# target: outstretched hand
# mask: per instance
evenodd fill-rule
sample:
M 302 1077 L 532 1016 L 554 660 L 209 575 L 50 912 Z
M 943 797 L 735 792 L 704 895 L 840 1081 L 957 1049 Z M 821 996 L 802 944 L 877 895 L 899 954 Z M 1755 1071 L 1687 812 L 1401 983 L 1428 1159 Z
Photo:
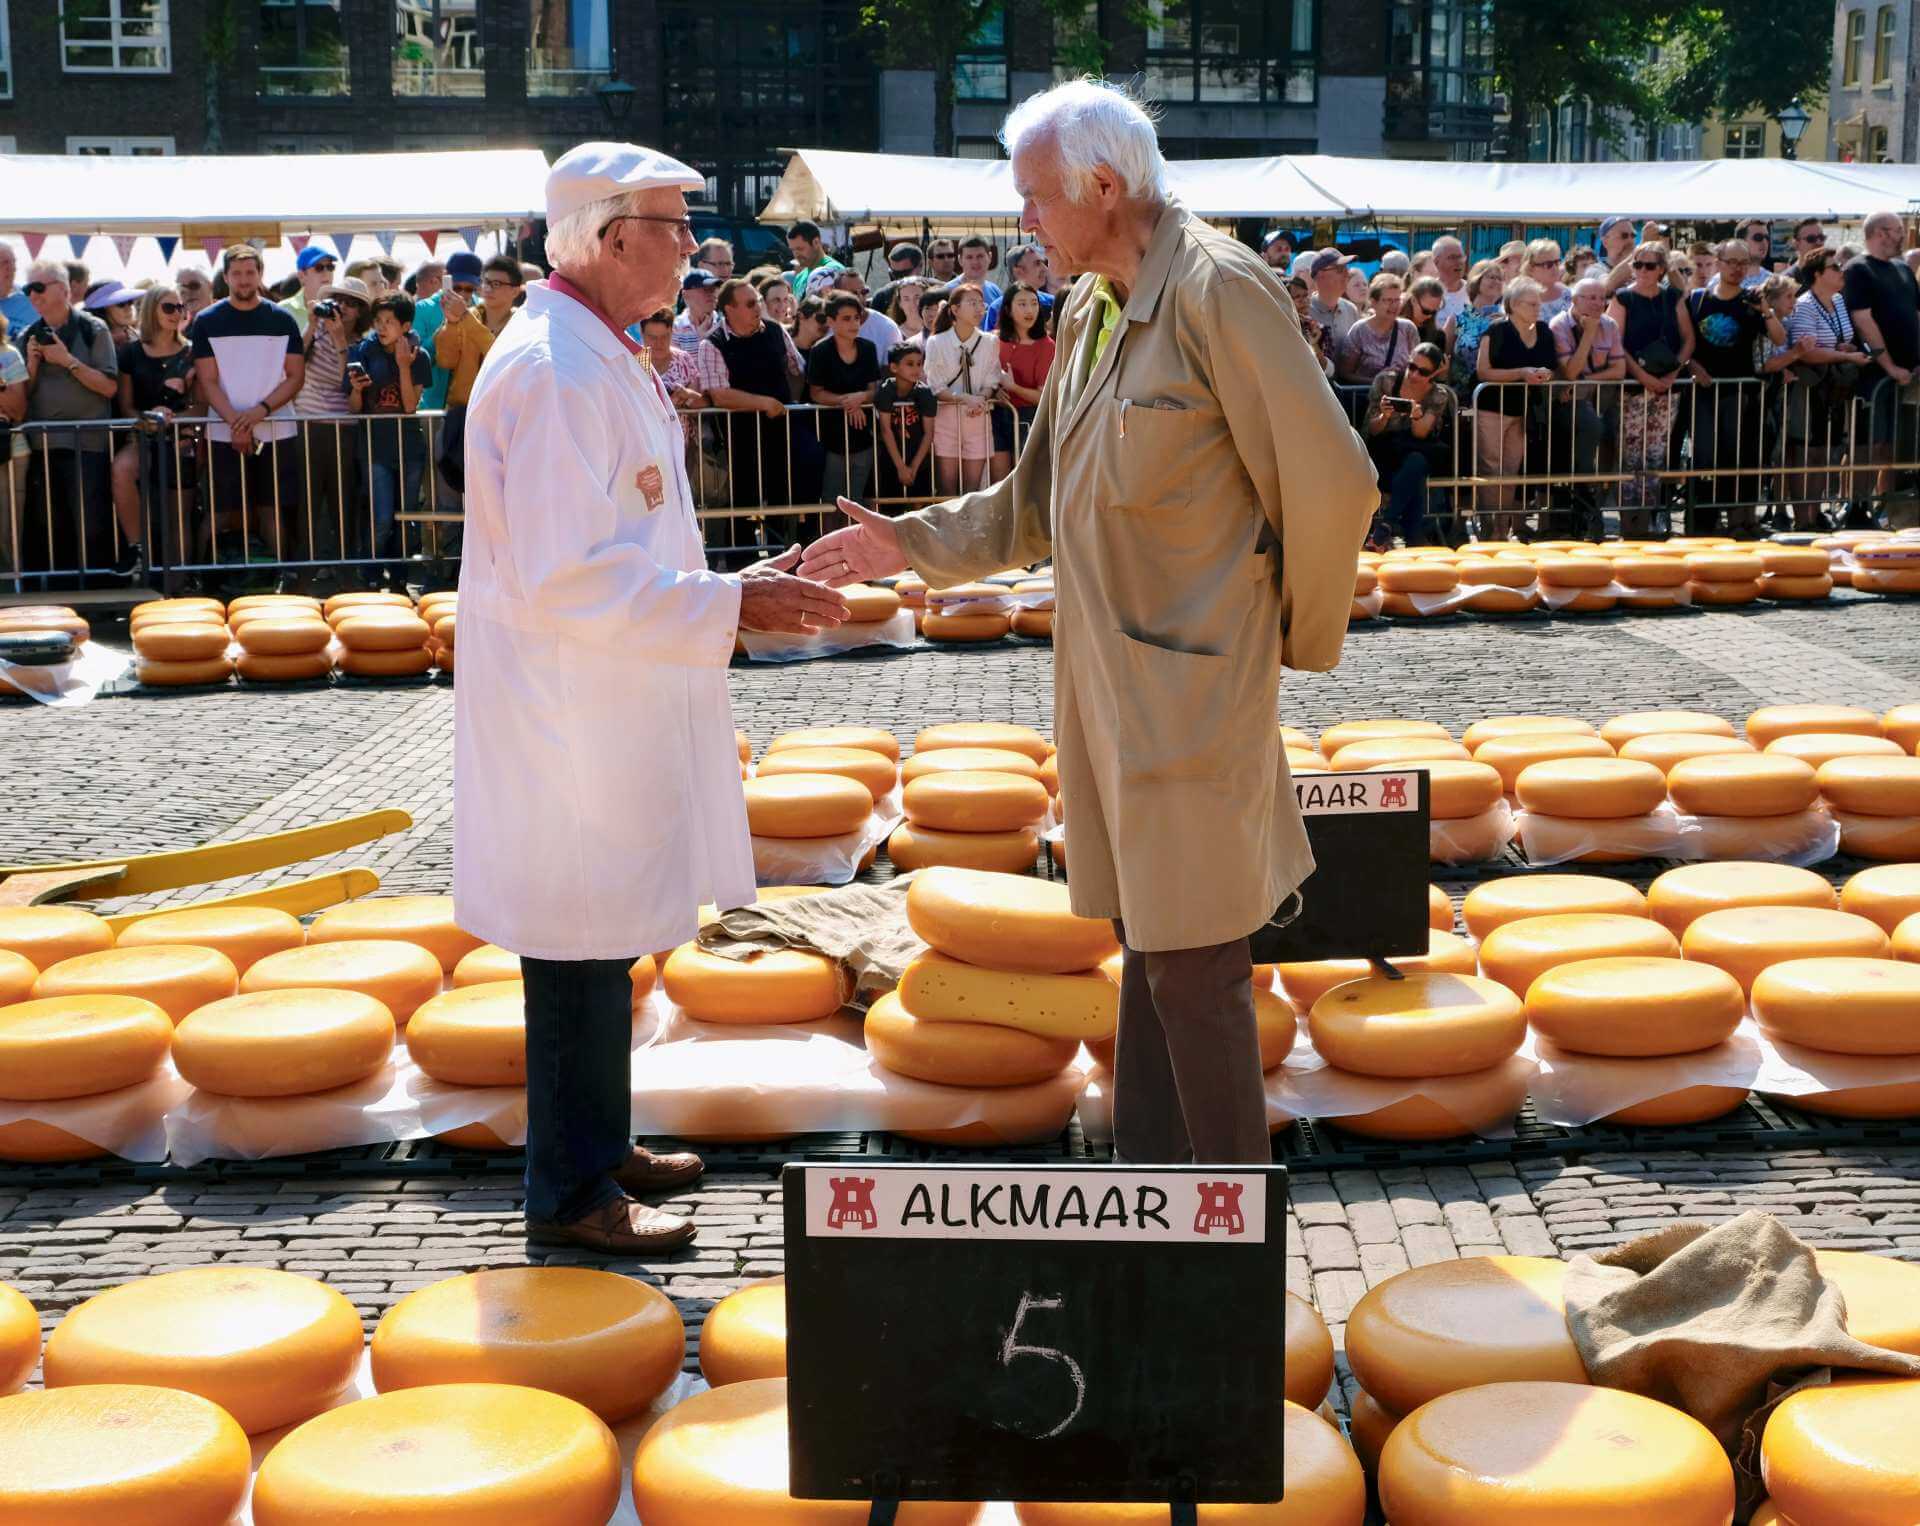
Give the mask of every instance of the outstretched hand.
M 907 570 L 908 562 L 901 551 L 895 521 L 841 496 L 836 504 L 855 523 L 827 534 L 807 547 L 798 570 L 800 576 L 836 588 Z
M 788 634 L 808 634 L 843 624 L 849 613 L 845 599 L 832 589 L 794 575 L 792 571 L 799 563 L 803 552 L 797 543 L 778 556 L 754 564 L 741 572 L 740 628 L 747 630 Z

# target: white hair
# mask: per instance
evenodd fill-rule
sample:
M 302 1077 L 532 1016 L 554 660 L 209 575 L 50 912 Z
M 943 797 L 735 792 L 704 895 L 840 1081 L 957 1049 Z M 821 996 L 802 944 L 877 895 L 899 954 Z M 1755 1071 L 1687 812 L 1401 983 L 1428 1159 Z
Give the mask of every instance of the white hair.
M 29 283 L 48 277 L 62 285 L 68 285 L 68 273 L 64 263 L 56 260 L 48 259 L 37 259 L 30 264 L 25 278 Z
M 1076 203 L 1088 199 L 1095 167 L 1104 165 L 1117 177 L 1127 198 L 1157 204 L 1170 200 L 1166 169 L 1152 116 L 1126 89 L 1096 78 L 1086 77 L 1058 85 L 1021 101 L 1007 116 L 999 136 L 1011 155 L 1029 138 L 1052 135 L 1059 155 L 1067 197 Z
M 1578 297 L 1584 292 L 1593 291 L 1603 296 L 1607 295 L 1606 283 L 1603 279 L 1592 276 L 1584 276 L 1572 284 L 1570 291 L 1573 296 Z
M 1435 239 L 1431 247 L 1431 252 L 1436 255 L 1444 251 L 1465 253 L 1464 245 L 1458 238 L 1450 235 L 1444 235 Z
M 610 220 L 635 209 L 645 191 L 628 191 L 590 203 L 576 210 L 549 227 L 546 240 L 547 262 L 552 269 L 578 268 L 592 262 L 598 254 L 600 229 Z

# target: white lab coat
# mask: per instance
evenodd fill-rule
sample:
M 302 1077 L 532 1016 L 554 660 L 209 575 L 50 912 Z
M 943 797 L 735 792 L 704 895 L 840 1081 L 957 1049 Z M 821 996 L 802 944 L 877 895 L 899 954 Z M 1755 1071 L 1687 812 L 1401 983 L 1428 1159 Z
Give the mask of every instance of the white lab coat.
M 467 478 L 455 716 L 454 888 L 456 916 L 463 929 L 521 955 L 558 960 L 626 958 L 679 945 L 693 937 L 700 902 L 730 907 L 753 901 L 755 880 L 726 679 L 741 603 L 738 582 L 708 570 L 685 471 L 682 428 L 656 379 L 591 309 L 540 282 L 532 284 L 523 310 L 487 356 L 469 402 L 465 438 Z

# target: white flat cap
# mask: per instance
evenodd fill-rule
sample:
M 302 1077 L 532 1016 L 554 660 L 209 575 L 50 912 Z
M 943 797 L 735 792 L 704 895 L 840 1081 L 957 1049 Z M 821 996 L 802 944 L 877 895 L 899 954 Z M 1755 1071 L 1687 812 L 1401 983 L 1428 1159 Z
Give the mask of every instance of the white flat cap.
M 662 153 L 632 143 L 590 142 L 573 147 L 552 166 L 544 186 L 547 218 L 550 225 L 589 204 L 628 192 L 656 188 L 705 189 L 705 177 L 687 165 Z

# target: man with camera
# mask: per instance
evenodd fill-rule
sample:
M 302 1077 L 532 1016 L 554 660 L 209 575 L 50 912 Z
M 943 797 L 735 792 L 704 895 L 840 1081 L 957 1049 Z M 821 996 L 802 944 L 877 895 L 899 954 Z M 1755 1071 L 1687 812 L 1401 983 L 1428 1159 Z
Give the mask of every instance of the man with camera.
M 27 481 L 27 501 L 19 515 L 22 571 L 77 570 L 87 561 L 102 566 L 112 561 L 108 512 L 111 502 L 108 436 L 103 430 L 52 430 L 34 441 Z M 116 351 L 106 322 L 74 306 L 65 265 L 43 259 L 30 266 L 24 291 L 38 317 L 22 337 L 27 371 L 27 422 L 70 422 L 105 419 L 111 415 L 119 381 Z
M 1697 340 L 1686 370 L 1694 381 L 1692 431 L 1694 464 L 1702 473 L 1756 466 L 1760 458 L 1761 392 L 1756 369 L 1755 341 L 1763 331 L 1773 344 L 1785 344 L 1785 327 L 1766 307 L 1758 289 L 1745 285 L 1755 260 L 1745 240 L 1729 240 L 1717 248 L 1718 272 L 1714 286 L 1691 292 L 1686 302 Z M 1727 533 L 1743 539 L 1760 538 L 1755 499 L 1759 486 L 1757 477 L 1723 476 L 1695 481 L 1706 500 L 1690 509 L 1688 527 L 1695 534 L 1713 529 L 1720 521 L 1720 505 L 1726 508 Z

